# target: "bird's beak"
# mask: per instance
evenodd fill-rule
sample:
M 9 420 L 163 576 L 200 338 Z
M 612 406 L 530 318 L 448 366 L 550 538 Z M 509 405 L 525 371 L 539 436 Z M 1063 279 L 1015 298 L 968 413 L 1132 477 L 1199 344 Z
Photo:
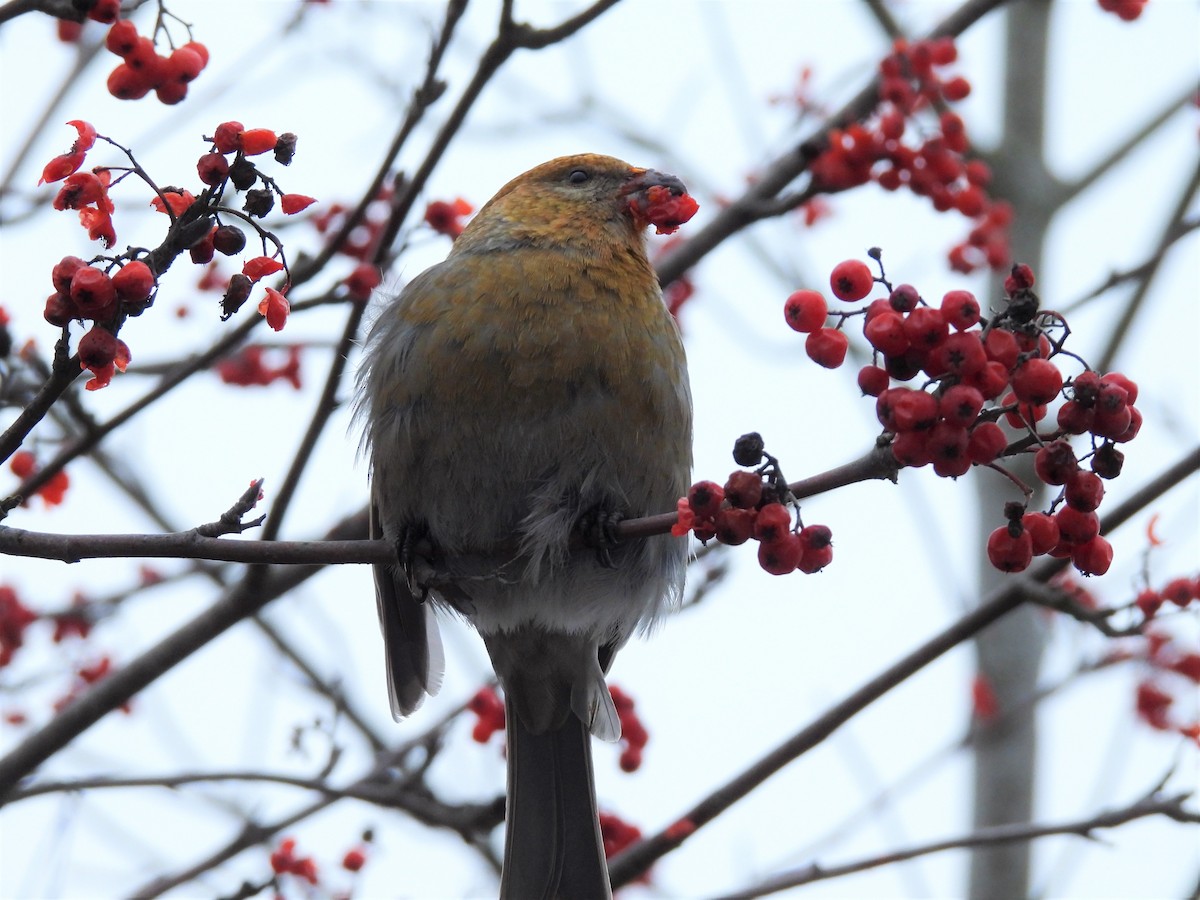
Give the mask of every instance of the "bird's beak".
M 639 192 L 654 186 L 664 187 L 674 196 L 681 196 L 687 193 L 686 187 L 678 177 L 650 169 L 633 168 L 630 179 L 628 179 L 621 193 L 629 194 Z
M 649 224 L 655 225 L 658 234 L 671 234 L 694 215 L 698 208 L 696 201 L 690 196 L 681 180 L 674 176 L 647 169 L 634 169 L 621 192 L 635 225 L 639 229 Z

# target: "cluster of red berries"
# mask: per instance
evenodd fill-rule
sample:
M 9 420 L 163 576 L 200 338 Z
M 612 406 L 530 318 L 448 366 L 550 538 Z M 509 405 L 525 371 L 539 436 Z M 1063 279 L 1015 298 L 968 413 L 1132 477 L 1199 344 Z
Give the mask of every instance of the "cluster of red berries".
M 258 344 L 245 345 L 237 354 L 221 359 L 215 366 L 216 373 L 224 384 L 240 386 L 267 386 L 279 380 L 287 381 L 298 391 L 301 387 L 301 346 L 293 345 L 283 348 L 273 348 Z M 269 365 L 268 356 L 275 349 L 286 352 L 286 359 L 281 365 Z
M 795 291 L 785 302 L 785 316 L 790 326 L 806 335 L 806 352 L 817 364 L 834 369 L 843 363 L 850 340 L 843 327 L 850 317 L 860 315 L 874 361 L 859 371 L 858 383 L 864 394 L 876 397 L 876 417 L 892 437 L 891 450 L 899 464 L 914 467 L 931 465 L 939 476 L 956 478 L 975 465 L 992 465 L 1009 450 L 1010 438 L 1025 440 L 1020 449 L 1035 453 L 1035 469 L 1040 480 L 1063 489 L 1048 513 L 1028 512 L 1022 503 L 1006 507 L 1007 524 L 995 530 L 988 542 L 989 559 L 1002 571 L 1022 571 L 1036 554 L 1070 557 L 1081 572 L 1102 575 L 1111 564 L 1112 547 L 1099 534 L 1098 507 L 1103 496 L 1103 480 L 1118 477 L 1124 457 L 1116 445 L 1134 439 L 1143 419 L 1136 407 L 1137 385 L 1120 373 L 1101 375 L 1087 370 L 1066 382 L 1054 359 L 1061 354 L 1068 330 L 1060 315 L 1041 310 L 1029 266 L 1015 265 L 1005 281 L 1005 307 L 989 320 L 983 317 L 977 299 L 967 290 L 946 292 L 939 307 L 929 306 L 911 284 L 892 287 L 882 274 L 876 279 L 867 263 L 850 259 L 834 267 L 830 278 L 833 295 L 848 303 L 864 300 L 878 281 L 889 293 L 855 312 L 831 314 L 839 320 L 835 328 L 826 324 L 830 314 L 824 295 L 812 290 Z M 1065 395 L 1054 430 L 1040 431 L 1050 403 Z M 1083 458 L 1077 458 L 1068 438 L 1088 434 L 1092 445 Z M 927 380 L 919 389 L 891 383 L 910 381 L 919 376 Z M 1018 433 L 1015 438 L 1000 425 L 1001 420 Z
M 1101 10 L 1115 14 L 1124 21 L 1132 21 L 1140 17 L 1146 5 L 1149 0 L 1097 0 Z
M 106 37 L 105 47 L 123 60 L 108 74 L 107 90 L 113 97 L 123 100 L 139 100 L 153 90 L 160 102 L 171 106 L 180 102 L 187 96 L 189 84 L 195 80 L 208 63 L 210 53 L 203 43 L 191 40 L 164 56 L 158 53 L 153 38 L 139 35 L 136 26 L 128 18 L 114 21 Z
M 452 201 L 434 200 L 427 205 L 424 216 L 424 220 L 434 232 L 456 239 L 465 228 L 465 224 L 462 220 L 474 212 L 474 207 L 467 201 L 460 197 Z
M 504 704 L 493 686 L 488 685 L 479 689 L 467 704 L 467 709 L 475 715 L 477 720 L 472 731 L 472 739 L 482 744 L 488 743 L 493 734 L 504 731 L 506 723 Z
M 687 495 L 677 501 L 677 519 L 671 533 L 680 536 L 691 533 L 703 542 L 712 539 L 730 546 L 741 545 L 752 538 L 759 542 L 758 559 L 760 566 L 770 574 L 783 575 L 797 570 L 809 574 L 819 571 L 832 561 L 832 533 L 826 525 L 793 523 L 792 498 L 775 458 L 766 452 L 760 434 L 750 433 L 739 438 L 734 447 L 734 458 L 737 465 L 757 467 L 752 471 L 734 470 L 723 486 L 711 481 L 700 481 L 692 485 Z
M 1133 602 L 1147 621 L 1155 617 L 1164 604 L 1170 603 L 1182 609 L 1187 608 L 1192 602 L 1200 602 L 1200 575 L 1190 578 L 1182 577 L 1171 580 L 1161 588 L 1157 589 L 1148 587 L 1139 592 Z
M 39 618 L 38 614 L 24 605 L 13 588 L 7 585 L 0 585 L 0 669 L 10 664 L 16 651 L 24 644 L 25 633 L 29 626 Z
M 648 732 L 635 710 L 635 700 L 615 685 L 610 685 L 609 690 L 615 706 L 621 726 L 621 741 L 623 748 L 619 758 L 620 769 L 628 773 L 634 772 L 641 766 L 644 748 L 648 741 Z
M 60 469 L 41 486 L 37 489 L 36 494 L 41 497 L 47 507 L 58 505 L 62 503 L 70 483 L 69 477 L 65 470 Z M 9 466 L 14 475 L 23 480 L 30 478 L 38 472 L 39 468 L 35 455 L 31 451 L 25 450 L 17 450 L 10 459 Z
M 247 128 L 238 120 L 219 123 L 211 137 L 205 137 L 211 148 L 197 160 L 197 175 L 206 188 L 201 200 L 209 207 L 219 206 L 227 188 L 244 193 L 241 219 L 254 227 L 264 246 L 269 241 L 277 247 L 273 256 L 261 255 L 248 260 L 240 273 L 234 274 L 226 283 L 221 302 L 222 321 L 234 315 L 249 298 L 255 284 L 263 278 L 287 269 L 278 240 L 254 221 L 265 217 L 274 209 L 277 196 L 280 210 L 286 215 L 298 214 L 316 202 L 313 197 L 284 191 L 250 159 L 272 151 L 275 161 L 285 166 L 293 162 L 298 136 L 289 132 L 279 134 L 268 128 Z M 247 245 L 246 233 L 237 225 L 219 221 L 219 216 L 199 219 L 210 225 L 189 248 L 190 259 L 197 265 L 209 265 L 217 253 L 227 256 L 239 255 Z M 286 323 L 291 308 L 283 290 L 267 287 L 257 307 L 272 329 L 279 332 Z M 192 207 L 198 200 L 187 190 L 161 191 L 176 217 Z M 156 207 L 161 208 L 162 198 L 156 198 Z M 206 271 L 205 278 L 213 273 Z
M 1155 730 L 1178 733 L 1200 745 L 1200 723 L 1193 708 L 1185 712 L 1176 712 L 1181 706 L 1188 708 L 1195 704 L 1177 704 L 1178 699 L 1194 695 L 1200 682 L 1200 653 L 1182 646 L 1171 634 L 1159 629 L 1149 629 L 1135 649 L 1123 648 L 1111 655 L 1112 660 L 1135 660 L 1146 668 L 1138 684 L 1135 697 L 1135 707 L 1138 717 Z M 1181 608 L 1200 597 L 1200 579 L 1178 579 L 1177 597 L 1170 598 L 1176 602 L 1182 599 Z M 1186 716 L 1190 721 L 1180 719 Z
M 110 260 L 108 271 L 74 256 L 66 256 L 52 268 L 51 278 L 55 292 L 47 299 L 43 314 L 47 322 L 63 329 L 73 320 L 94 321 L 93 326 L 79 340 L 77 348 L 81 368 L 93 372 L 85 386 L 87 390 L 96 390 L 108 385 L 117 370 L 124 372 L 131 358 L 129 348 L 114 332 L 126 315 L 139 315 L 150 303 L 155 284 L 154 274 L 146 263 L 135 259 L 121 263 L 121 258 Z M 113 266 L 120 266 L 114 274 L 109 274 Z
M 992 175 L 983 161 L 965 159 L 969 144 L 962 118 L 948 109 L 937 116 L 935 131 L 923 127 L 915 141 L 907 120 L 937 104 L 959 101 L 970 93 L 970 83 L 961 76 L 942 78 L 936 70 L 957 60 L 957 51 L 952 37 L 924 41 L 896 40 L 892 53 L 880 62 L 880 85 L 877 110 L 863 122 L 830 131 L 828 147 L 810 165 L 814 186 L 827 191 L 840 191 L 873 181 L 889 192 L 904 188 L 928 199 L 937 211 L 955 210 L 976 222 L 967 239 L 950 250 L 950 264 L 958 271 L 968 273 L 985 265 L 998 269 L 1008 265 L 1010 258 L 1008 230 L 1012 217 L 1011 207 L 988 197 L 986 189 Z
M 381 282 L 381 271 L 371 262 L 390 218 L 395 191 L 391 185 L 383 185 L 366 209 L 362 222 L 339 244 L 336 252 L 359 263 L 342 282 L 350 299 L 361 302 L 368 300 L 372 292 Z M 473 209 L 460 199 L 453 204 L 439 201 L 430 204 L 426 213 L 427 220 L 436 231 L 455 237 L 463 229 L 458 219 Z M 353 211 L 352 207 L 339 202 L 335 202 L 324 207 L 323 211 L 310 220 L 320 234 L 334 236 L 340 233 Z M 460 204 L 465 212 L 458 211 Z
M 278 875 L 291 874 L 303 879 L 313 885 L 318 884 L 318 872 L 315 860 L 310 856 L 296 857 L 296 840 L 292 838 L 284 838 L 278 848 L 270 854 L 270 864 L 273 871 Z

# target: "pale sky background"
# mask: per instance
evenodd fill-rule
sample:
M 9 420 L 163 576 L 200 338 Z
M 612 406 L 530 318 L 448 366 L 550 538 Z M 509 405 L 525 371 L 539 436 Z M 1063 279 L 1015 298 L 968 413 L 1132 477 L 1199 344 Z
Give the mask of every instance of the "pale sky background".
M 956 485 L 922 471 L 804 503 L 804 516 L 834 529 L 835 563 L 820 576 L 774 578 L 757 569 L 752 546 L 726 554 L 733 576 L 703 604 L 622 651 L 611 678 L 635 697 L 652 736 L 641 771 L 622 774 L 612 748 L 595 749 L 600 803 L 651 833 L 955 618 L 969 603 L 976 556 L 973 472 Z M 791 90 L 801 65 L 814 67 L 813 96 L 833 109 L 860 89 L 887 43 L 860 2 L 624 2 L 567 45 L 515 57 L 490 87 L 430 182 L 426 198 L 484 201 L 514 174 L 563 152 L 602 151 L 679 175 L 701 202 L 696 228 L 761 165 L 798 139 L 791 109 L 767 101 Z M 226 118 L 301 135 L 295 164 L 273 171 L 287 190 L 351 202 L 368 181 L 421 72 L 440 4 L 337 2 L 314 9 L 285 37 L 293 3 L 176 0 L 171 7 L 212 50 L 212 62 L 182 106 L 118 102 L 103 92 L 114 58 L 106 54 L 51 121 L 82 118 L 129 146 L 163 182 L 193 186 L 201 136 Z M 858 457 L 878 433 L 871 403 L 859 398 L 850 373 L 820 370 L 803 356 L 803 340 L 782 325 L 782 299 L 798 286 L 824 287 L 833 264 L 881 245 L 891 278 L 916 284 L 927 298 L 984 282 L 948 272 L 944 254 L 970 227 L 911 198 L 870 188 L 832 199 L 835 215 L 809 230 L 794 217 L 762 224 L 718 249 L 692 274 L 699 290 L 683 314 L 696 407 L 696 476 L 724 479 L 733 439 L 760 430 L 793 480 Z M 628 888 L 627 897 L 706 896 L 815 859 L 828 865 L 969 829 L 968 759 L 953 749 L 968 727 L 972 653 L 961 647 L 900 687 L 655 866 L 653 886 Z M 245 623 L 136 697 L 136 716 L 110 716 L 41 770 L 45 777 L 249 768 L 311 774 L 328 749 L 315 734 L 293 751 L 291 733 L 318 714 L 296 673 Z M 39 798 L 0 810 L 0 897 L 117 896 L 202 858 L 237 833 L 226 804 L 267 822 L 306 801 L 296 789 L 220 784 L 174 794 L 154 789 Z M 308 421 L 343 310 L 297 315 L 277 340 L 308 340 L 305 388 L 228 389 L 211 376 L 194 378 L 168 402 L 107 440 L 105 448 L 153 484 L 179 528 L 215 519 L 257 475 L 265 477 L 268 504 Z M 1152 0 L 1140 21 L 1126 25 L 1088 0 L 1056 3 L 1048 145 L 1061 176 L 1084 172 L 1137 122 L 1196 80 L 1200 13 L 1191 0 Z M 1134 801 L 1173 766 L 1172 789 L 1197 788 L 1197 752 L 1134 721 L 1135 666 L 1087 676 L 1043 706 L 1037 820 L 1055 823 Z M 1197 112 L 1186 110 L 1055 223 L 1038 286 L 1047 305 L 1062 308 L 1118 270 L 1141 263 L 1196 160 Z M 443 624 L 449 664 L 444 691 L 407 723 L 390 724 L 369 571 L 353 566 L 326 572 L 266 612 L 397 741 L 416 734 L 474 692 L 491 671 L 477 638 L 458 624 Z M 1193 235 L 1175 249 L 1118 366 L 1141 384 L 1145 426 L 1105 504 L 1115 505 L 1195 444 L 1200 431 L 1196 289 L 1200 244 Z M 493 876 L 450 834 L 430 831 L 404 816 L 345 801 L 289 831 L 321 865 L 331 891 L 351 881 L 336 865 L 365 826 L 379 838 L 355 888 L 355 897 L 466 897 L 494 895 Z M 1195 830 L 1155 819 L 1105 833 L 1106 844 L 1057 837 L 1034 844 L 1034 889 L 1040 896 L 1149 898 L 1185 895 L 1200 869 Z M 73 61 L 40 14 L 0 27 L 0 172 L 7 172 L 24 137 Z M 49 347 L 57 334 L 40 319 L 52 264 L 63 255 L 93 253 L 70 213 L 6 227 L 0 247 L 12 333 Z M 156 308 L 124 329 L 136 366 L 185 354 L 222 333 L 214 297 L 191 290 L 198 272 L 184 258 L 166 275 Z M 307 539 L 366 500 L 366 472 L 345 410 L 327 431 L 283 532 Z M 91 639 L 122 663 L 211 603 L 209 584 L 191 580 L 144 594 Z M 0 558 L 0 579 L 38 607 L 60 609 L 79 588 L 96 597 L 131 585 L 137 562 L 99 560 L 75 566 Z M 966 855 L 953 852 L 813 886 L 808 897 L 957 897 L 964 889 Z M 36 503 L 8 523 L 49 531 L 152 531 L 87 464 L 75 463 L 67 503 L 47 513 Z M 971 136 L 985 146 L 997 135 L 999 29 L 994 15 L 960 39 L 958 71 L 976 87 L 961 109 Z M 503 787 L 499 745 L 471 743 L 465 719 L 429 777 L 450 799 L 489 800 Z M 445 63 L 449 89 L 400 161 L 416 165 L 491 35 L 498 3 L 475 0 Z M 1195 478 L 1155 507 L 1166 542 L 1149 563 L 1157 584 L 1194 570 L 1200 551 Z M 31 637 L 19 673 L 44 679 L 18 699 L 42 722 L 79 647 L 51 645 L 44 632 Z M 1113 570 L 1089 585 L 1106 603 L 1125 601 L 1141 567 L 1147 513 L 1116 534 Z M 1108 649 L 1097 634 L 1054 620 L 1043 675 L 1047 685 Z M 214 896 L 269 874 L 265 850 L 251 850 L 172 896 Z M 1073 350 L 1095 356 L 1126 294 L 1117 290 L 1071 316 Z M 135 186 L 115 192 L 120 243 L 154 243 L 162 226 Z M 392 281 L 397 286 L 446 254 L 448 241 L 419 230 Z M 128 374 L 86 401 L 101 420 L 142 394 L 150 382 Z M 71 144 L 72 128 L 49 127 L 16 182 L 31 192 L 44 162 Z M 886 785 L 903 785 L 890 806 L 833 843 L 820 842 Z M 956 5 L 928 0 L 894 5 L 906 26 L 919 33 Z M 548 25 L 580 5 L 517 1 L 517 17 Z M 338 770 L 349 781 L 367 762 L 360 744 L 339 725 L 348 748 Z M 290 248 L 316 245 L 303 226 L 282 233 Z M 0 750 L 24 734 L 0 724 Z M 1195 615 L 1175 627 L 1196 641 Z

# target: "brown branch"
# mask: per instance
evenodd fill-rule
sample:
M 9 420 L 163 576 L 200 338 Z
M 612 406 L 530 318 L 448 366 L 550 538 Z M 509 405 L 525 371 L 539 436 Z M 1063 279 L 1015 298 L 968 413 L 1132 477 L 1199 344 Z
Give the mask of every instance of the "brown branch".
M 765 880 L 745 889 L 720 896 L 720 900 L 749 900 L 791 888 L 860 872 L 948 850 L 998 845 L 1028 841 L 1047 836 L 1072 835 L 1096 841 L 1095 831 L 1119 826 L 1145 818 L 1160 816 L 1185 824 L 1200 824 L 1200 814 L 1186 809 L 1183 802 L 1190 798 L 1188 792 L 1166 797 L 1154 792 L 1126 807 L 1099 813 L 1091 817 L 1062 823 L 1039 825 L 1014 824 L 986 827 L 961 837 L 923 844 L 843 864 L 826 867 L 815 863 Z
M 164 534 L 56 534 L 30 531 L 0 525 L 0 554 L 57 560 L 72 563 L 91 558 L 173 558 L 265 564 L 319 565 L 336 564 L 387 564 L 395 561 L 395 548 L 381 540 L 301 541 L 235 541 L 213 536 L 214 527 L 223 534 L 233 529 L 228 525 L 203 525 L 187 531 Z M 887 447 L 878 447 L 853 462 L 789 485 L 797 498 L 802 499 L 862 481 L 876 479 L 895 480 L 899 468 Z M 617 539 L 637 539 L 668 532 L 677 519 L 675 512 L 622 521 L 615 529 Z M 481 559 L 481 567 L 495 564 Z M 357 514 L 365 518 L 365 510 Z

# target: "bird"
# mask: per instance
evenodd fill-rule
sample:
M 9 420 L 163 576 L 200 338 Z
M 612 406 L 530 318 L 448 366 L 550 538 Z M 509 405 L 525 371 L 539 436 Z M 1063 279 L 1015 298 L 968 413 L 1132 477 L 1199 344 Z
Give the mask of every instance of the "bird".
M 687 560 L 686 539 L 668 534 L 618 542 L 613 531 L 619 521 L 672 510 L 688 486 L 692 462 L 692 403 L 683 343 L 647 254 L 646 226 L 668 233 L 692 215 L 697 205 L 679 178 L 590 152 L 552 159 L 508 181 L 466 225 L 444 261 L 418 275 L 384 305 L 368 334 L 356 389 L 370 468 L 372 534 L 396 547 L 396 564 L 373 567 L 393 717 L 402 719 L 440 688 L 444 661 L 433 609 L 464 617 L 481 636 L 505 696 L 507 756 L 506 825 L 500 896 L 506 900 L 567 897 L 578 900 L 611 896 L 594 786 L 590 738 L 617 741 L 622 727 L 605 679 L 616 653 L 634 634 L 651 628 L 681 597 Z

